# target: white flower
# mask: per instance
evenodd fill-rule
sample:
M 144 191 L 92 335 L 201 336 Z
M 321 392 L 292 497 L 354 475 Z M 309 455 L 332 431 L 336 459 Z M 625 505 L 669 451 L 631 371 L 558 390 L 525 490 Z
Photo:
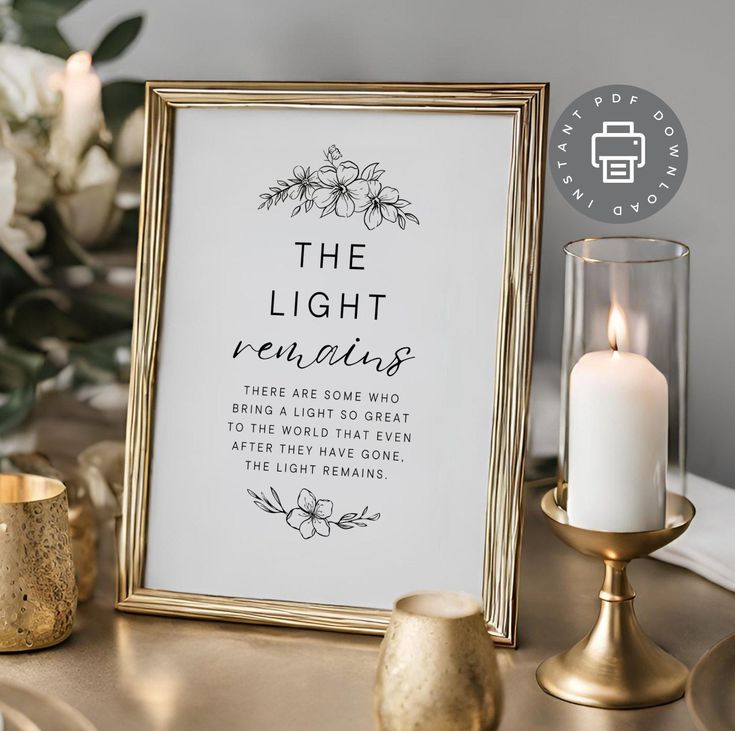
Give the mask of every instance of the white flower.
M 15 175 L 16 191 L 15 212 L 24 215 L 34 215 L 52 198 L 54 188 L 52 173 L 45 161 L 46 148 L 42 140 L 29 127 L 22 127 L 12 133 L 7 123 L 0 119 L 0 143 L 14 155 L 16 167 Z
M 141 166 L 143 158 L 145 115 L 143 106 L 136 109 L 129 115 L 120 128 L 115 145 L 115 162 L 122 168 L 133 168 Z
M 16 184 L 16 160 L 11 151 L 0 145 L 0 247 L 38 284 L 44 286 L 48 284 L 47 279 L 28 253 L 38 248 L 45 238 L 45 231 L 42 224 L 16 212 L 17 189 Z
M 56 208 L 65 229 L 76 242 L 85 247 L 90 247 L 103 243 L 113 234 L 120 222 L 122 211 L 114 204 L 120 172 L 101 147 L 93 145 L 82 159 L 75 181 L 73 190 L 58 195 L 55 201 Z
M 310 490 L 305 488 L 300 491 L 297 501 L 298 508 L 294 508 L 288 513 L 286 518 L 288 525 L 300 532 L 303 539 L 310 539 L 315 533 L 324 537 L 329 536 L 330 532 L 329 518 L 332 516 L 333 504 L 330 500 L 318 500 Z
M 372 230 L 379 226 L 385 220 L 395 223 L 397 221 L 398 211 L 396 204 L 399 200 L 399 193 L 395 188 L 389 187 L 383 187 L 379 181 L 375 180 L 371 180 L 368 184 L 367 202 L 364 205 L 364 223 L 369 230 Z
M 16 166 L 14 157 L 7 149 L 0 147 L 0 229 L 7 225 L 14 213 L 16 196 L 15 177 Z
M 57 90 L 53 89 L 50 79 L 53 74 L 62 70 L 65 63 L 57 57 L 42 53 L 33 49 L 0 42 L 0 114 L 13 121 L 24 122 L 33 117 L 53 117 L 59 109 L 60 96 Z
M 347 161 L 336 166 L 330 165 L 322 167 L 318 172 L 318 179 L 321 187 L 316 190 L 313 196 L 314 204 L 323 210 L 322 216 L 335 212 L 338 217 L 349 217 L 357 210 L 362 210 L 367 201 L 368 183 L 364 180 L 359 178 L 359 169 L 353 161 Z
M 143 106 L 134 110 L 123 123 L 118 133 L 114 150 L 114 160 L 121 169 L 121 174 L 116 197 L 116 205 L 123 210 L 131 210 L 139 207 L 140 201 L 141 168 L 143 157 L 145 118 Z

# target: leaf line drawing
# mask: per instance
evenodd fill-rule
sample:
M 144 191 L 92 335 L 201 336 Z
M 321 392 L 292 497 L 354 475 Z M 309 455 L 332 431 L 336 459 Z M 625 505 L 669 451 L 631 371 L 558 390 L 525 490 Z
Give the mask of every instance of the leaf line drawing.
M 411 205 L 410 201 L 403 199 L 396 188 L 383 185 L 379 178 L 386 172 L 379 168 L 379 162 L 370 163 L 362 169 L 352 160 L 342 160 L 342 153 L 335 145 L 331 145 L 324 153 L 325 164 L 315 170 L 299 165 L 293 168 L 292 177 L 277 180 L 276 185 L 269 187 L 269 191 L 260 194 L 261 201 L 257 208 L 269 210 L 272 206 L 289 201 L 297 202 L 291 213 L 291 217 L 311 211 L 314 206 L 321 211 L 320 218 L 333 214 L 342 218 L 348 218 L 357 213 L 362 213 L 365 226 L 370 230 L 377 228 L 385 221 L 398 224 L 401 230 L 405 230 L 407 221 L 419 225 L 419 220 L 415 214 L 406 210 Z
M 345 530 L 350 530 L 356 527 L 366 527 L 369 522 L 378 521 L 381 516 L 380 512 L 369 515 L 367 506 L 359 513 L 346 513 L 337 520 L 332 520 L 333 506 L 332 501 L 323 499 L 318 500 L 310 490 L 304 488 L 300 491 L 297 501 L 297 507 L 288 510 L 284 507 L 276 490 L 272 486 L 268 497 L 264 491 L 259 494 L 250 489 L 246 490 L 253 499 L 254 504 L 261 510 L 270 514 L 282 514 L 286 516 L 286 523 L 292 528 L 298 530 L 302 538 L 307 540 L 316 535 L 326 537 L 330 536 L 332 526 Z

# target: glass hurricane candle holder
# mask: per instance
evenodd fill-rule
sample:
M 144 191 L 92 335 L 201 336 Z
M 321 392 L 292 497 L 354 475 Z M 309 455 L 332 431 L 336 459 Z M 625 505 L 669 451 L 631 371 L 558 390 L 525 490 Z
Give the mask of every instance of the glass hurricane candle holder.
M 666 490 L 685 494 L 687 349 L 689 249 L 681 243 L 656 239 L 611 237 L 577 240 L 566 245 L 565 317 L 562 362 L 562 410 L 557 503 L 568 512 L 570 524 L 594 530 L 625 531 L 655 530 L 664 526 Z

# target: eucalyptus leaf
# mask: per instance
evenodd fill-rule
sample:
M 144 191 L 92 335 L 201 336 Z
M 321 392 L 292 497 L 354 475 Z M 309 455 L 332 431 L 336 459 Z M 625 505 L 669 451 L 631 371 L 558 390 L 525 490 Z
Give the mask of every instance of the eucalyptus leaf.
M 35 387 L 30 381 L 26 386 L 12 391 L 8 393 L 6 398 L 0 407 L 0 435 L 9 433 L 16 429 L 24 424 L 31 412 L 35 403 Z
M 70 360 L 75 363 L 82 361 L 88 362 L 97 368 L 117 373 L 124 364 L 120 362 L 119 353 L 120 349 L 130 349 L 131 335 L 131 330 L 127 330 L 86 343 L 73 346 L 70 350 Z
M 34 18 L 53 19 L 57 20 L 81 3 L 84 0 L 15 0 L 13 3 L 13 9 L 16 15 Z
M 145 89 L 143 82 L 130 80 L 120 80 L 103 85 L 101 93 L 102 105 L 107 126 L 114 135 L 118 132 L 123 123 L 132 112 L 144 103 Z
M 133 315 L 133 303 L 131 298 L 108 293 L 95 291 L 91 289 L 74 290 L 71 294 L 73 302 L 73 312 L 76 319 L 85 325 L 85 329 L 97 337 L 106 336 L 131 327 Z
M 4 397 L 0 406 L 0 434 L 7 434 L 20 426 L 24 423 L 31 411 L 35 402 L 35 371 L 39 369 L 44 357 L 39 355 L 33 365 L 19 357 L 16 349 L 6 347 L 0 353 L 0 392 Z
M 67 41 L 59 31 L 55 24 L 47 24 L 33 20 L 24 20 L 20 17 L 19 22 L 21 29 L 21 33 L 20 42 L 24 45 L 32 47 L 42 52 L 63 58 L 67 57 L 73 52 Z
M 108 369 L 97 366 L 94 362 L 78 357 L 71 359 L 74 366 L 74 387 L 78 387 L 91 384 L 96 385 L 101 385 L 113 383 L 117 382 L 117 369 Z
M 132 332 L 127 330 L 95 341 L 72 347 L 69 354 L 70 360 L 74 367 L 74 379 L 77 386 L 87 384 L 102 384 L 118 382 L 127 382 L 129 375 L 129 363 L 127 357 L 121 357 L 121 350 L 129 351 Z
M 73 50 L 58 27 L 58 21 L 84 0 L 15 0 L 11 2 L 13 18 L 21 30 L 19 41 L 23 44 L 62 58 L 68 57 Z
M 36 374 L 36 382 L 41 383 L 58 375 L 61 370 L 66 366 L 66 362 L 54 362 L 50 357 L 45 357 L 41 367 Z
M 132 326 L 132 301 L 128 298 L 105 292 L 95 291 L 93 287 L 67 291 L 55 290 L 37 290 L 22 296 L 12 303 L 7 315 L 10 334 L 19 342 L 38 347 L 44 338 L 52 338 L 72 343 L 86 343 L 98 338 L 109 336 Z
M 74 318 L 72 303 L 63 293 L 54 289 L 40 289 L 22 295 L 15 300 L 6 311 L 6 316 L 9 332 L 17 342 L 36 347 L 43 338 L 55 338 L 63 341 L 70 340 L 76 341 L 88 339 L 92 333 Z
M 100 63 L 109 61 L 120 55 L 135 39 L 138 35 L 143 25 L 143 16 L 133 16 L 123 21 L 109 31 L 102 40 L 97 48 L 92 55 L 94 63 Z
M 45 358 L 42 353 L 24 350 L 14 346 L 5 344 L 0 351 L 0 389 L 5 392 L 25 386 L 28 382 L 37 380 L 43 369 Z
M 57 375 L 65 363 L 54 363 L 46 354 L 33 350 L 26 350 L 16 346 L 4 344 L 0 350 L 0 359 L 14 364 L 21 367 L 28 375 L 30 379 L 36 383 L 40 383 Z M 24 383 L 19 383 L 14 387 L 21 387 Z
M 112 250 L 135 251 L 138 239 L 139 211 L 137 208 L 124 211 L 122 221 L 118 230 L 115 236 L 107 249 Z
M 46 252 L 51 258 L 54 268 L 61 266 L 71 266 L 81 264 L 90 268 L 95 272 L 101 272 L 103 267 L 96 257 L 81 246 L 67 233 L 56 211 L 50 206 L 45 209 L 43 219 L 46 227 L 47 235 L 45 244 Z
M 21 294 L 31 289 L 37 285 L 32 279 L 7 253 L 0 248 L 0 311 L 4 311 L 11 301 Z

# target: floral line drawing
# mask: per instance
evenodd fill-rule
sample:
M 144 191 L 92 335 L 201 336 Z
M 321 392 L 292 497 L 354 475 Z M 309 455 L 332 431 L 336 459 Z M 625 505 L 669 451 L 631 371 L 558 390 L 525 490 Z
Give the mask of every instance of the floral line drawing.
M 362 213 L 365 226 L 372 231 L 385 221 L 396 223 L 404 231 L 407 220 L 419 225 L 419 219 L 412 213 L 405 210 L 412 203 L 401 198 L 397 189 L 381 184 L 380 179 L 385 171 L 379 168 L 379 162 L 371 163 L 362 169 L 353 161 L 347 160 L 340 162 L 343 153 L 334 145 L 330 145 L 324 154 L 326 163 L 316 170 L 299 165 L 293 168 L 292 178 L 280 180 L 265 193 L 260 194 L 261 201 L 258 210 L 289 201 L 297 202 L 291 213 L 291 217 L 308 212 L 315 206 L 321 211 L 320 218 L 334 213 L 337 217 L 348 218 L 357 213 Z
M 332 526 L 345 530 L 367 526 L 367 522 L 380 520 L 380 513 L 369 515 L 367 506 L 359 513 L 346 513 L 337 520 L 331 520 L 333 509 L 333 501 L 322 499 L 317 500 L 314 494 L 304 487 L 300 492 L 297 501 L 297 507 L 290 510 L 285 509 L 276 490 L 270 487 L 271 498 L 267 497 L 264 491 L 259 494 L 249 489 L 247 491 L 256 506 L 263 511 L 270 514 L 282 514 L 286 516 L 286 523 L 292 528 L 298 530 L 302 538 L 306 540 L 312 538 L 315 534 L 324 537 L 330 536 Z

